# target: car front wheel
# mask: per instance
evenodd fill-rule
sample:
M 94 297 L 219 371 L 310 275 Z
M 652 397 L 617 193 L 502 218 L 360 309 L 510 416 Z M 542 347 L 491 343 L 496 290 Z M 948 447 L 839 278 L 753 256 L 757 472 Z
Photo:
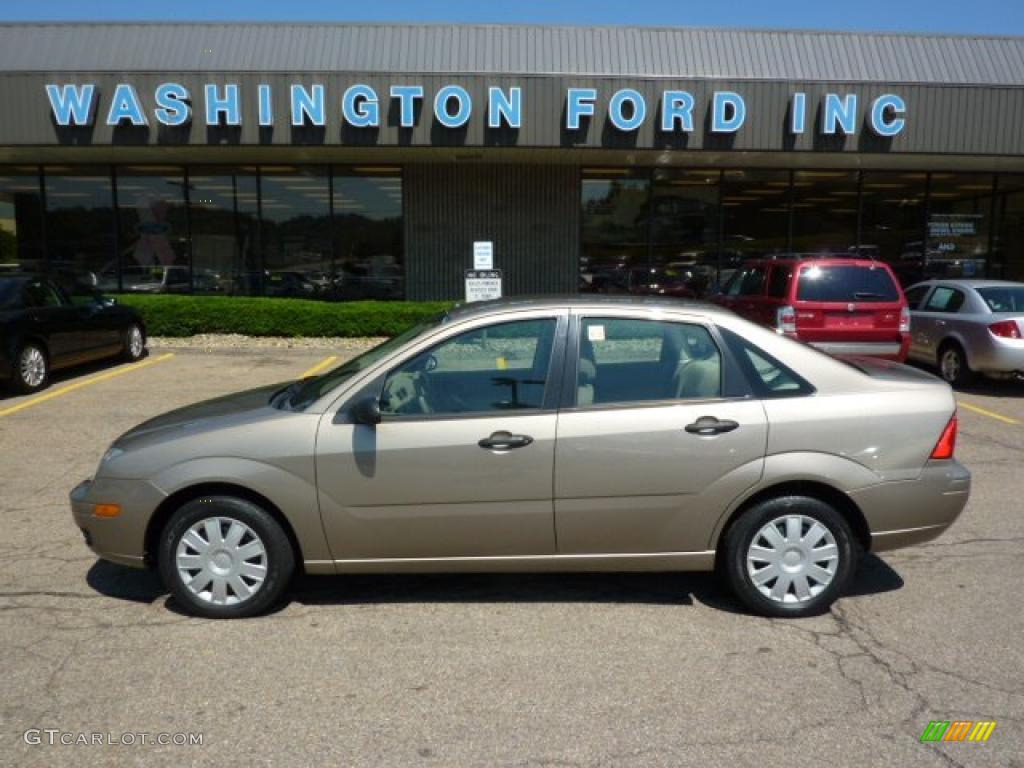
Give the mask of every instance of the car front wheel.
M 192 614 L 208 618 L 242 618 L 263 613 L 276 604 L 287 587 L 295 567 L 294 553 L 287 536 L 279 523 L 262 508 L 244 499 L 226 496 L 207 496 L 187 502 L 172 516 L 161 536 L 158 557 L 159 568 L 165 585 L 180 605 Z
M 18 392 L 29 394 L 42 389 L 46 386 L 49 378 L 49 361 L 45 349 L 34 341 L 23 345 L 17 353 L 12 379 L 14 387 Z
M 744 512 L 732 525 L 726 534 L 723 553 L 725 575 L 733 591 L 742 602 L 755 613 L 775 617 L 802 617 L 823 613 L 846 588 L 853 576 L 860 548 L 846 520 L 833 507 L 818 499 L 800 496 L 785 496 L 760 502 Z

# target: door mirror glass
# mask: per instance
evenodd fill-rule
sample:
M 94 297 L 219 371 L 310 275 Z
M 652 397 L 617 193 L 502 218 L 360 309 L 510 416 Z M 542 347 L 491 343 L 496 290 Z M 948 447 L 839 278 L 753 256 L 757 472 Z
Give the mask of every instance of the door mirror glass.
M 381 416 L 380 403 L 378 398 L 374 396 L 369 396 L 359 401 L 352 410 L 353 419 L 356 423 L 366 425 L 377 425 L 381 420 Z

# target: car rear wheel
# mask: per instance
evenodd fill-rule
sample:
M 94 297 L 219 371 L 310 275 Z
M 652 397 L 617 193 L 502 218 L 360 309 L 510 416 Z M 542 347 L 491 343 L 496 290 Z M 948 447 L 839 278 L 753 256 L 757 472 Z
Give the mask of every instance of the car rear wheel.
M 138 324 L 132 323 L 124 333 L 123 346 L 123 356 L 125 360 L 132 362 L 140 360 L 145 355 L 145 341 L 144 334 L 141 328 Z
M 730 527 L 725 537 L 723 554 L 725 575 L 733 591 L 742 602 L 755 613 L 775 617 L 802 617 L 823 613 L 844 590 L 853 576 L 861 550 L 846 520 L 833 507 L 818 499 L 800 496 L 786 496 L 760 502 L 744 512 Z
M 244 499 L 226 496 L 209 496 L 193 500 L 182 506 L 171 518 L 161 536 L 158 555 L 159 569 L 165 585 L 174 597 L 189 613 L 208 618 L 241 618 L 263 613 L 277 603 L 290 581 L 295 565 L 291 544 L 280 524 L 262 508 Z
M 49 360 L 45 349 L 39 343 L 31 342 L 23 345 L 17 353 L 12 379 L 14 387 L 19 392 L 28 394 L 43 389 L 47 384 L 49 377 Z
M 968 365 L 966 356 L 961 346 L 955 342 L 946 342 L 940 349 L 938 359 L 940 375 L 948 383 L 953 386 L 967 385 L 974 377 L 974 373 Z

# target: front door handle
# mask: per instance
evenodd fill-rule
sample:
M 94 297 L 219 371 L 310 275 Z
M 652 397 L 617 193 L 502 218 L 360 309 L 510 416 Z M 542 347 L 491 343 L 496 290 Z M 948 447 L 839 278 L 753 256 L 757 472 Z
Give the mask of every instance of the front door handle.
M 506 431 L 498 431 L 485 438 L 481 439 L 477 444 L 483 448 L 493 450 L 509 450 L 527 446 L 533 442 L 533 437 L 526 435 L 519 435 L 510 433 Z
M 699 418 L 693 423 L 686 425 L 685 430 L 686 432 L 703 436 L 710 436 L 735 430 L 739 427 L 738 422 L 731 420 L 720 420 L 712 416 L 704 416 Z

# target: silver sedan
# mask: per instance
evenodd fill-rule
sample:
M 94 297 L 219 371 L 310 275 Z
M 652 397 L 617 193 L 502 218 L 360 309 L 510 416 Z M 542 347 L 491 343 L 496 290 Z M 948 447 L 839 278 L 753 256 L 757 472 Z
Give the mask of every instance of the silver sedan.
M 681 300 L 573 298 L 505 301 L 460 307 L 318 377 L 245 392 L 173 411 L 141 425 L 114 441 L 94 475 L 71 492 L 72 513 L 89 546 L 105 559 L 133 567 L 156 567 L 180 606 L 199 615 L 224 619 L 264 612 L 281 598 L 292 574 L 553 571 L 677 571 L 718 569 L 743 603 L 759 614 L 797 617 L 825 610 L 847 588 L 864 551 L 881 551 L 928 541 L 945 531 L 967 504 L 971 475 L 953 457 L 957 424 L 950 386 L 929 374 L 878 359 L 842 362 L 714 306 Z
M 1024 284 L 1005 281 L 964 279 L 960 280 L 934 280 L 916 284 L 905 291 L 911 311 L 911 342 L 909 358 L 918 362 L 937 367 L 942 377 L 954 386 L 966 384 L 977 374 L 1003 378 L 1024 375 Z

